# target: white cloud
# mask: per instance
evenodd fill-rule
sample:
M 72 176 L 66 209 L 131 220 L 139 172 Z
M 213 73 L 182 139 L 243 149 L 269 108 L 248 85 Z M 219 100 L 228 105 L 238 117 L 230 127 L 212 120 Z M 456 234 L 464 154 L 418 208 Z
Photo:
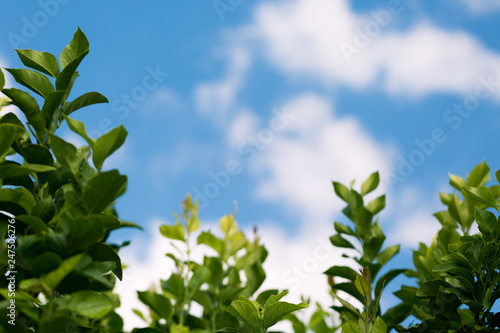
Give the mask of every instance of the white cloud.
M 152 93 L 143 103 L 143 109 L 145 114 L 149 116 L 156 115 L 161 112 L 162 113 L 166 113 L 177 112 L 182 110 L 184 106 L 181 98 L 176 92 L 171 89 L 164 87 L 160 87 Z
M 373 172 L 379 170 L 383 172 L 390 171 L 394 160 L 394 149 L 387 145 L 380 144 L 370 137 L 355 119 L 346 117 L 342 118 L 336 117 L 329 102 L 315 94 L 304 94 L 287 103 L 286 109 L 297 116 L 275 138 L 260 154 L 252 166 L 253 170 L 259 178 L 257 189 L 258 196 L 263 199 L 284 203 L 290 211 L 299 213 L 308 221 L 314 220 L 318 223 L 330 223 L 331 215 L 340 209 L 340 200 L 336 200 L 330 180 L 347 183 L 354 179 L 358 179 L 358 184 Z
M 398 21 L 397 13 L 390 14 L 387 7 L 376 9 L 377 14 L 383 11 L 388 15 L 383 23 L 372 15 L 361 15 L 353 12 L 347 0 L 281 0 L 283 1 L 261 3 L 256 6 L 253 22 L 226 36 L 228 55 L 231 59 L 227 76 L 220 81 L 203 83 L 196 91 L 201 110 L 228 109 L 242 84 L 247 71 L 234 69 L 246 67 L 234 65 L 250 62 L 252 58 L 261 57 L 270 63 L 287 78 L 306 78 L 329 86 L 344 85 L 359 89 L 379 85 L 391 93 L 418 95 L 441 92 L 470 94 L 480 76 L 493 75 L 495 79 L 500 76 L 500 55 L 489 50 L 472 35 L 464 31 L 446 30 L 422 21 L 404 31 L 397 31 L 393 25 Z M 346 58 L 346 51 L 340 47 L 348 44 L 358 50 Z M 400 11 L 404 11 L 405 7 L 401 5 Z
M 219 116 L 225 114 L 228 110 L 234 106 L 236 96 L 239 90 L 242 86 L 244 82 L 244 78 L 250 65 L 250 59 L 249 54 L 245 50 L 238 47 L 230 47 L 224 57 L 227 57 L 228 64 L 226 74 L 221 80 L 213 82 L 209 81 L 200 83 L 196 88 L 195 93 L 195 98 L 199 112 L 205 114 L 211 113 Z
M 237 147 L 240 143 L 244 141 L 251 135 L 255 133 L 258 125 L 258 118 L 254 112 L 244 109 L 238 112 L 233 119 L 227 134 L 227 141 L 229 145 L 233 147 Z
M 497 0 L 460 0 L 473 12 L 479 14 L 487 14 L 500 9 L 500 2 Z

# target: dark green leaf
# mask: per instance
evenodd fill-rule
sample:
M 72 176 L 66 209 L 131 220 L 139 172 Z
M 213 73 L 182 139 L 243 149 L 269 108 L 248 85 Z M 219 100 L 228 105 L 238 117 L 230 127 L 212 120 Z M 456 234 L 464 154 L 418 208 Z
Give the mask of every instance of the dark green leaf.
M 101 94 L 97 92 L 90 92 L 82 95 L 77 98 L 73 101 L 67 103 L 64 109 L 64 114 L 69 115 L 75 111 L 84 107 L 91 105 L 102 103 L 108 103 L 107 98 Z
M 37 94 L 45 98 L 48 94 L 54 91 L 54 87 L 48 78 L 44 75 L 38 72 L 26 69 L 6 69 L 14 78 L 18 83 L 26 87 Z
M 69 296 L 70 298 L 68 306 L 70 310 L 75 312 L 82 316 L 90 318 L 99 319 L 105 317 L 108 313 L 112 311 L 113 306 L 110 300 L 104 295 L 95 291 L 87 290 L 83 290 L 74 293 Z
M 488 211 L 484 210 L 482 210 L 476 207 L 475 216 L 478 226 L 479 231 L 484 234 L 495 234 L 495 227 L 497 220 L 496 216 L 492 213 Z
M 31 68 L 56 78 L 59 73 L 59 65 L 56 57 L 50 53 L 46 52 L 35 51 L 26 49 L 22 50 L 16 49 L 17 54 L 24 65 Z
M 93 148 L 95 143 L 93 139 L 88 136 L 84 125 L 83 122 L 64 116 L 69 128 L 75 133 L 79 135 L 85 139 L 91 148 Z
M 58 162 L 62 165 L 66 167 L 69 171 L 71 175 L 74 180 L 79 180 L 80 173 L 80 169 L 81 165 L 85 158 L 85 155 L 78 151 L 75 146 L 54 135 L 49 134 L 50 140 L 50 144 L 53 152 Z
M 55 112 L 61 105 L 64 101 L 65 96 L 67 91 L 54 91 L 49 93 L 45 99 L 44 103 L 42 107 L 42 114 L 45 120 L 46 128 L 50 130 L 53 134 L 57 126 L 59 121 L 59 117 L 54 117 Z
M 248 300 L 241 296 L 240 300 L 234 300 L 230 305 L 227 310 L 231 315 L 248 325 L 252 330 L 252 332 L 257 333 L 261 332 L 260 327 L 260 323 L 258 309 Z
M 95 167 L 99 170 L 101 169 L 105 159 L 118 149 L 124 142 L 127 135 L 127 132 L 123 126 L 120 126 L 107 133 L 97 139 L 94 145 L 93 152 L 93 160 Z
M 386 286 L 395 278 L 402 273 L 406 271 L 406 269 L 394 269 L 389 271 L 378 279 L 375 288 L 375 297 L 378 297 Z
M 91 178 L 83 190 L 81 201 L 88 214 L 97 214 L 103 211 L 116 200 L 117 197 L 123 193 L 127 182 L 127 177 L 119 174 L 118 170 L 111 170 L 111 171 L 100 173 Z
M 200 288 L 203 283 L 207 282 L 210 277 L 210 271 L 207 267 L 201 266 L 199 268 L 195 270 L 193 275 L 189 281 L 188 283 L 187 290 L 187 297 L 188 299 L 192 298 L 193 294 Z
M 139 300 L 148 306 L 161 318 L 168 320 L 172 314 L 172 306 L 169 300 L 165 296 L 157 294 L 153 292 L 148 291 L 142 292 L 139 291 L 137 292 Z
M 285 302 L 276 302 L 266 307 L 262 321 L 262 325 L 264 329 L 268 328 L 272 326 L 282 319 L 287 315 L 298 310 L 302 309 L 307 308 L 307 304 L 303 303 L 297 304 L 293 304 Z
M 110 261 L 114 262 L 116 266 L 113 270 L 113 272 L 119 280 L 122 280 L 122 274 L 123 276 L 121 260 L 119 256 L 114 249 L 107 244 L 98 242 L 91 245 L 87 250 L 87 254 L 91 256 L 94 260 L 101 261 Z
M 354 281 L 356 277 L 356 273 L 352 268 L 345 266 L 333 266 L 324 272 L 324 274 L 335 277 L 340 277 L 348 279 L 352 281 Z
M 45 130 L 45 119 L 42 114 L 40 110 L 39 106 L 35 99 L 28 93 L 18 89 L 11 88 L 9 89 L 3 89 L 2 91 L 5 95 L 11 99 L 13 104 L 17 106 L 25 115 L 27 119 L 34 129 L 38 136 L 38 140 L 42 138 Z
M 340 234 L 337 234 L 330 237 L 330 240 L 332 244 L 333 245 L 337 247 L 348 248 L 356 249 L 355 248 L 350 242 L 343 238 Z
M 62 51 L 60 55 L 61 67 L 63 70 L 71 63 L 75 60 L 79 58 L 83 58 L 85 56 L 89 53 L 89 43 L 86 37 L 79 27 L 73 36 L 71 41 Z
M 76 266 L 83 256 L 83 254 L 78 254 L 63 261 L 59 267 L 53 271 L 41 277 L 40 280 L 44 285 L 51 289 L 55 289 L 59 284 Z
M 398 254 L 400 249 L 400 245 L 394 245 L 388 247 L 382 252 L 378 254 L 375 261 L 383 266 L 397 254 Z

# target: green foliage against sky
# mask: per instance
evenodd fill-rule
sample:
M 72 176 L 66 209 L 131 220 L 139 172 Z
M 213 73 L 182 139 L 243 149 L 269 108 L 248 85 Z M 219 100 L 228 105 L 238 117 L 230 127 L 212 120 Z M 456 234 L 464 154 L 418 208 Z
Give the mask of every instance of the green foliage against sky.
M 453 193 L 440 193 L 441 202 L 448 208 L 434 215 L 442 226 L 431 245 L 420 243 L 413 256 L 413 267 L 385 270 L 386 265 L 399 251 L 399 245 L 384 246 L 385 235 L 376 216 L 386 207 L 384 194 L 365 204 L 365 197 L 378 187 L 381 178 L 376 172 L 362 183 L 359 191 L 334 181 L 333 191 L 347 205 L 342 211 L 349 223 L 334 222 L 335 234 L 329 238 L 334 247 L 347 250 L 343 256 L 353 259 L 351 266 L 333 266 L 324 273 L 331 286 L 333 309 L 325 310 L 318 305 L 309 320 L 305 320 L 295 312 L 308 307 L 309 301 L 296 304 L 281 301 L 288 291 L 259 289 L 267 276 L 262 266 L 268 254 L 256 233 L 251 240 L 239 228 L 234 214 L 220 218 L 220 233 L 200 229 L 198 202 L 188 194 L 174 224 L 161 226 L 159 231 L 178 251 L 166 254 L 176 265 L 167 280 L 160 281 L 160 290 L 137 291 L 138 299 L 148 307 L 149 313 L 136 312 L 148 327 L 134 329 L 135 333 L 173 332 L 228 332 L 265 333 L 281 320 L 289 321 L 295 333 L 331 333 L 339 329 L 346 333 L 385 333 L 392 329 L 402 332 L 499 332 L 500 318 L 495 303 L 500 296 L 500 226 L 499 209 L 500 185 L 490 185 L 490 170 L 484 161 L 476 166 L 466 178 L 449 175 Z M 67 102 L 78 75 L 77 68 L 89 52 L 89 42 L 79 28 L 70 43 L 60 54 L 59 61 L 53 54 L 29 50 L 16 50 L 23 64 L 30 69 L 6 69 L 18 83 L 32 92 L 5 87 L 4 73 L 0 70 L 1 106 L 13 104 L 25 115 L 26 125 L 12 112 L 0 117 L 0 229 L 6 241 L 0 244 L 0 269 L 3 273 L 0 294 L 0 332 L 84 332 L 123 333 L 123 320 L 114 310 L 120 306 L 119 296 L 113 292 L 116 279 L 126 275 L 118 251 L 128 243 L 112 244 L 107 241 L 112 230 L 138 225 L 119 219 L 114 203 L 125 191 L 128 178 L 115 170 L 103 171 L 106 159 L 124 143 L 127 132 L 121 125 L 96 139 L 89 138 L 83 123 L 70 117 L 72 113 L 92 104 L 108 102 L 106 98 L 97 92 L 90 92 Z M 388 309 L 381 309 L 380 302 L 385 287 L 401 273 L 412 279 L 413 285 L 403 285 L 394 293 L 401 302 Z M 86 142 L 87 146 L 77 147 L 55 134 L 63 122 Z M 199 263 L 191 257 L 193 246 L 204 247 L 207 251 Z M 329 319 L 333 313 L 339 314 L 337 324 Z M 202 308 L 201 313 L 192 310 L 195 303 Z M 499 183 L 499 170 L 495 175 Z

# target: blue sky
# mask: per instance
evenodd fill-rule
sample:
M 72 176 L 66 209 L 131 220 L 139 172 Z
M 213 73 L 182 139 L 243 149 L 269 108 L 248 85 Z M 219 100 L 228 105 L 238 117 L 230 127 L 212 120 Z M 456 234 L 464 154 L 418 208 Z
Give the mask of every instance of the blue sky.
M 238 202 L 238 221 L 245 229 L 257 225 L 271 253 L 269 260 L 269 287 L 287 283 L 283 273 L 295 263 L 302 264 L 324 237 L 333 234 L 332 220 L 340 218 L 341 203 L 333 194 L 330 181 L 362 180 L 375 170 L 382 171 L 382 190 L 388 193 L 388 207 L 380 217 L 390 243 L 402 242 L 403 252 L 392 265 L 406 265 L 418 240 L 430 241 L 439 224 L 430 215 L 441 208 L 437 191 L 448 191 L 448 172 L 464 176 L 484 158 L 493 170 L 500 169 L 500 158 L 495 149 L 500 126 L 500 40 L 497 36 L 500 8 L 495 0 L 384 1 L 352 2 L 345 0 L 213 1 L 154 1 L 142 2 L 46 0 L 5 2 L 0 15 L 0 66 L 21 67 L 13 47 L 48 51 L 58 55 L 79 25 L 90 41 L 91 51 L 81 66 L 73 96 L 96 90 L 107 96 L 111 104 L 95 106 L 74 114 L 75 118 L 86 122 L 88 131 L 95 136 L 123 123 L 129 132 L 127 142 L 105 166 L 119 169 L 129 177 L 128 191 L 117 204 L 121 217 L 146 227 L 144 232 L 125 231 L 115 234 L 114 240 L 133 239 L 132 245 L 124 251 L 131 278 L 124 292 L 125 308 L 134 302 L 131 289 L 147 287 L 151 280 L 170 274 L 163 254 L 168 244 L 158 236 L 157 225 L 172 220 L 171 215 L 187 192 L 200 193 L 207 204 L 201 214 L 207 225 L 214 225 L 219 217 L 234 210 L 234 200 Z M 335 252 L 296 287 L 296 294 L 307 293 L 328 303 L 321 271 L 339 260 Z M 60 135 L 76 143 L 84 143 L 64 128 Z

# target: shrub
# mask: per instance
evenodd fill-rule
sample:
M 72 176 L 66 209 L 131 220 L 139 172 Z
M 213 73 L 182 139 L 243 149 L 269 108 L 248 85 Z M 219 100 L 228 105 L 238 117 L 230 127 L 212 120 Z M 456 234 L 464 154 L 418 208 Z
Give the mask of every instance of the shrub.
M 65 332 L 121 332 L 123 321 L 113 310 L 119 306 L 119 299 L 112 291 L 116 278 L 122 279 L 122 264 L 117 252 L 125 244 L 117 245 L 106 242 L 110 233 L 117 228 L 138 226 L 119 220 L 113 206 L 116 199 L 125 191 L 127 178 L 116 170 L 102 171 L 104 161 L 124 143 L 127 132 L 121 125 L 96 140 L 87 136 L 83 123 L 69 117 L 72 113 L 92 104 L 107 103 L 107 98 L 96 92 L 90 92 L 68 101 L 75 80 L 79 76 L 77 68 L 89 51 L 89 43 L 79 28 L 61 53 L 59 62 L 53 54 L 29 50 L 16 50 L 23 64 L 32 69 L 6 69 L 16 81 L 39 96 L 35 99 L 29 92 L 14 88 L 3 88 L 5 80 L 0 70 L 0 89 L 8 97 L 0 100 L 1 106 L 12 104 L 18 107 L 27 120 L 26 127 L 14 113 L 8 113 L 0 118 L 0 212 L 0 230 L 7 242 L 0 243 L 0 270 L 8 274 L 2 277 L 0 309 L 2 331 L 54 333 Z M 70 129 L 85 139 L 88 145 L 78 148 L 55 134 L 65 120 Z

